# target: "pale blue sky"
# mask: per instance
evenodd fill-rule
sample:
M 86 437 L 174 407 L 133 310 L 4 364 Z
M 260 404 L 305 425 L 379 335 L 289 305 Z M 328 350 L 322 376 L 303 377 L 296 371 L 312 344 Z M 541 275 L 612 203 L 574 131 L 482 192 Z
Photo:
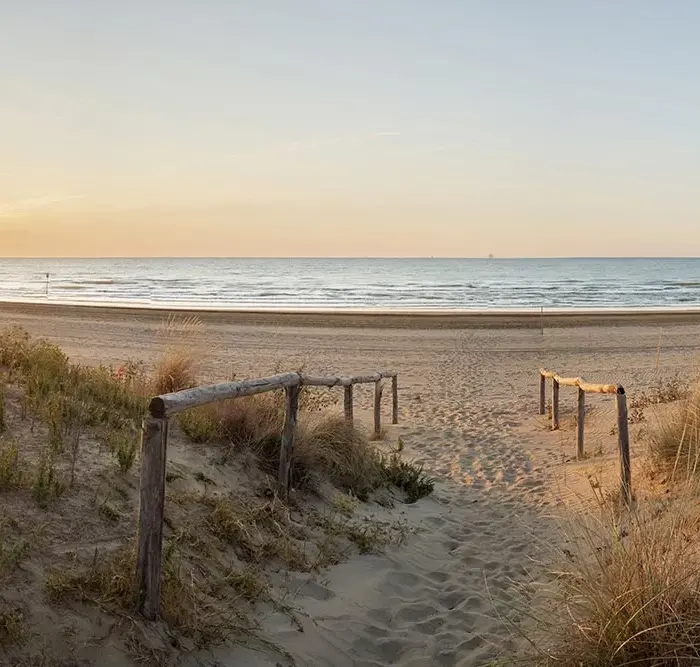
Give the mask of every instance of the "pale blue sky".
M 447 255 L 700 255 L 700 3 L 692 1 L 458 0 L 364 0 L 132 1 L 0 0 L 0 254 Z M 170 240 L 159 246 L 155 240 L 166 224 L 176 226 Z

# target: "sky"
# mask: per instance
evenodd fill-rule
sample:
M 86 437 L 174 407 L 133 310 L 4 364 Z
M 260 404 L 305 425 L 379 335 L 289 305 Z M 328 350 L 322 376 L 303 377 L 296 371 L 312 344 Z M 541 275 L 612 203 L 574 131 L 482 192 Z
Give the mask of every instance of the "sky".
M 531 256 L 700 256 L 700 39 L 700 1 L 683 0 L 187 0 L 0 0 L 0 256 Z

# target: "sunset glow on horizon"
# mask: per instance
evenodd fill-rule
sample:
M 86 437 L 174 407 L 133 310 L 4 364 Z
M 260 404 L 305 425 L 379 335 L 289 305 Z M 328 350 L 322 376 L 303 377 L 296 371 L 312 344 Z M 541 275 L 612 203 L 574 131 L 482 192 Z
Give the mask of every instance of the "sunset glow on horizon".
M 34 1 L 0 7 L 0 56 L 7 65 L 0 74 L 0 256 L 358 256 L 515 257 L 700 255 L 700 89 L 697 85 L 700 45 L 696 37 L 700 5 L 690 2 L 531 2 L 337 2 L 271 0 L 245 3 L 99 3 Z

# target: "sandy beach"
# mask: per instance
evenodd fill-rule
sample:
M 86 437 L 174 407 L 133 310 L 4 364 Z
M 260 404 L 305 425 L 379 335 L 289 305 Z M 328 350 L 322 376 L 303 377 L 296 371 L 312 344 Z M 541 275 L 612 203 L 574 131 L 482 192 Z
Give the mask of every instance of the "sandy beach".
M 201 341 L 205 341 L 201 372 L 202 381 L 264 376 L 280 369 L 339 374 L 391 369 L 399 376 L 400 422 L 387 436 L 404 441 L 406 453 L 439 480 L 434 495 L 412 506 L 391 509 L 391 517 L 409 522 L 412 532 L 406 544 L 390 548 L 385 555 L 357 556 L 313 580 L 300 579 L 292 583 L 303 632 L 279 614 L 269 614 L 262 623 L 267 635 L 290 654 L 286 657 L 244 648 L 213 652 L 207 664 L 364 666 L 479 665 L 521 645 L 517 636 L 511 636 L 502 617 L 510 608 L 514 582 L 521 583 L 536 575 L 543 545 L 558 540 L 556 515 L 565 505 L 580 464 L 572 463 L 574 431 L 567 425 L 575 406 L 574 392 L 562 394 L 563 429 L 551 434 L 537 413 L 538 369 L 542 366 L 597 382 L 624 383 L 629 397 L 650 386 L 661 376 L 695 376 L 700 328 L 700 315 L 685 313 L 548 316 L 542 332 L 540 316 L 358 316 L 201 313 Z M 61 345 L 75 362 L 118 364 L 130 359 L 154 360 L 162 350 L 162 328 L 167 312 L 6 304 L 0 306 L 0 328 L 15 324 Z M 615 461 L 615 439 L 610 433 L 613 411 L 608 398 L 594 399 L 587 447 L 601 449 L 600 461 Z M 358 392 L 359 407 L 370 410 L 370 390 Z M 633 456 L 639 455 L 633 433 Z

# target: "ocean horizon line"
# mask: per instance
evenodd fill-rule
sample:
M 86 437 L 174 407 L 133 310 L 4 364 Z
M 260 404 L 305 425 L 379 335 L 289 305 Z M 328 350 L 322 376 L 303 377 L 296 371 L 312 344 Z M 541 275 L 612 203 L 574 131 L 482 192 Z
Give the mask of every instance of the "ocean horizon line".
M 197 255 L 188 256 L 184 255 L 102 256 L 0 256 L 0 261 L 77 261 L 84 260 L 107 261 L 133 260 L 137 261 L 150 260 L 182 260 L 186 261 L 207 260 L 250 260 L 254 261 L 275 260 L 293 261 L 298 260 L 304 261 L 317 260 L 337 260 L 344 261 L 355 260 L 366 261 L 375 260 L 390 261 L 394 260 L 479 261 L 541 261 L 564 260 L 580 261 L 585 260 L 618 261 L 632 260 L 669 261 L 677 260 L 681 261 L 698 260 L 700 256 L 638 255 L 615 256 L 611 255 L 553 256 L 483 256 L 408 256 L 352 255 L 344 256 L 338 255 L 282 256 L 271 255 L 267 256 L 263 255 L 258 256 L 250 255 L 237 256 L 233 255 L 213 255 L 209 256 Z

